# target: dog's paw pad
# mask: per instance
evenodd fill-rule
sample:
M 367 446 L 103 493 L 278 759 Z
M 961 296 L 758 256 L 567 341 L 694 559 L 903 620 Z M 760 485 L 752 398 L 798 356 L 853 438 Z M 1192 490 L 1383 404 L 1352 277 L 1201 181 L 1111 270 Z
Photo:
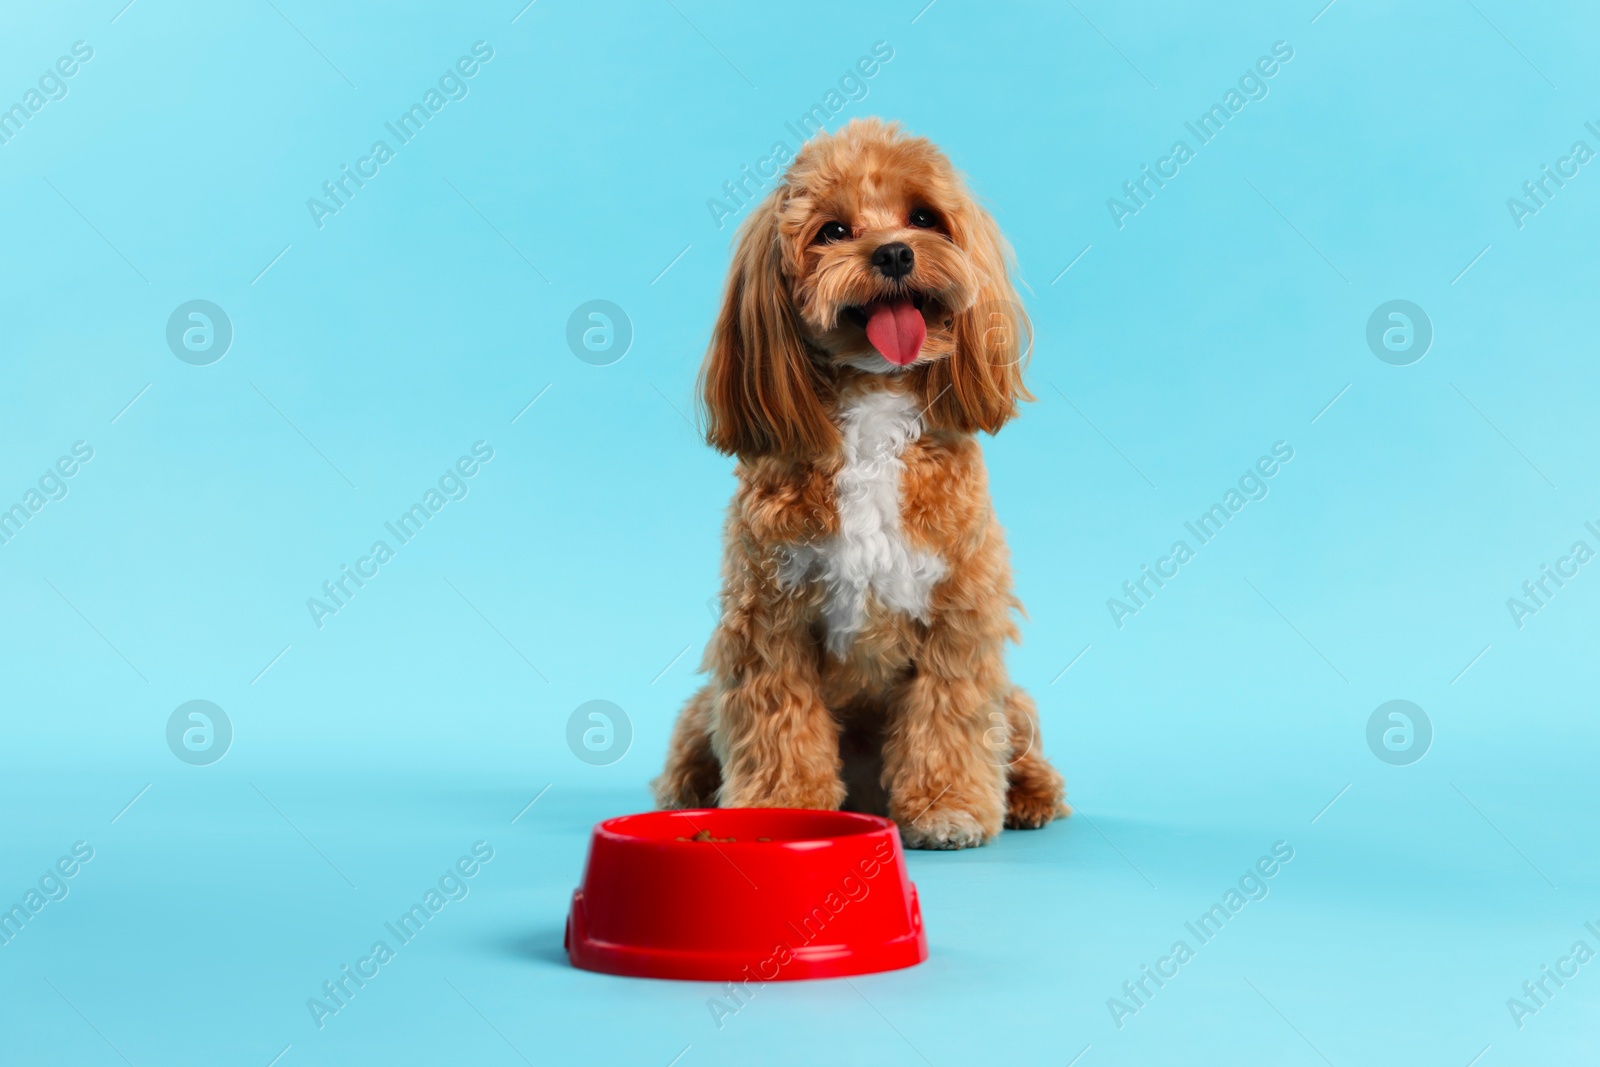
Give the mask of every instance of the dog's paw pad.
M 909 824 L 902 824 L 900 830 L 903 842 L 909 848 L 931 850 L 953 850 L 975 847 L 985 844 L 990 836 L 975 817 L 963 810 L 925 813 Z

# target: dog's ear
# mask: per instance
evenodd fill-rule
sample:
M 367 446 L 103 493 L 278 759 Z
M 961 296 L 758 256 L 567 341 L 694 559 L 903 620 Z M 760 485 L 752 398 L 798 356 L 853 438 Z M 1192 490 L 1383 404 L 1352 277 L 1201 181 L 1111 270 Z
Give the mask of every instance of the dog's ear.
M 996 432 L 1017 412 L 1018 402 L 1034 398 L 1023 383 L 1023 371 L 1032 347 L 1031 323 L 1008 278 L 1009 255 L 1005 242 L 991 216 L 971 201 L 952 220 L 953 238 L 967 251 L 982 279 L 974 304 L 956 316 L 955 331 L 956 349 L 949 357 L 930 364 L 924 382 L 931 412 L 936 422 L 966 432 Z
M 798 333 L 798 319 L 792 307 L 783 273 L 783 251 L 778 224 L 778 195 L 776 191 L 758 206 L 743 226 L 699 384 L 707 441 L 720 452 L 746 457 L 774 454 L 795 455 L 825 451 L 837 442 L 839 433 L 826 414 L 820 395 L 824 384 Z

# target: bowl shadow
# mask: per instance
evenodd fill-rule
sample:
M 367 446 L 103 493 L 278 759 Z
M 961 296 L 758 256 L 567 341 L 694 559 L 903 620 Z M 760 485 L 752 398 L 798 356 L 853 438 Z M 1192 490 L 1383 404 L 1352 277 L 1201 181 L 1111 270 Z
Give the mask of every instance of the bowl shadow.
M 554 966 L 570 970 L 572 966 L 563 944 L 565 924 L 556 926 L 545 926 L 519 932 L 514 932 L 490 942 L 491 946 L 499 954 L 530 962 Z

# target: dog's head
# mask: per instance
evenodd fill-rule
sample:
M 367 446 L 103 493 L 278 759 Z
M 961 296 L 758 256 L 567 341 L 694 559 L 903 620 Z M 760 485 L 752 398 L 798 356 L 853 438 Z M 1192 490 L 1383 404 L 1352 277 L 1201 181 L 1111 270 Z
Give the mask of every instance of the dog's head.
M 1029 324 L 1007 276 L 1007 248 L 990 215 L 977 204 L 950 163 L 932 143 L 875 120 L 855 120 L 835 134 L 821 134 L 802 149 L 775 190 L 755 208 L 741 230 L 722 306 L 701 376 L 709 443 L 724 452 L 745 456 L 818 453 L 834 446 L 838 436 L 825 404 L 843 367 L 873 373 L 912 375 L 925 398 L 927 422 L 963 432 L 997 431 L 1028 395 L 1021 372 L 1031 341 Z

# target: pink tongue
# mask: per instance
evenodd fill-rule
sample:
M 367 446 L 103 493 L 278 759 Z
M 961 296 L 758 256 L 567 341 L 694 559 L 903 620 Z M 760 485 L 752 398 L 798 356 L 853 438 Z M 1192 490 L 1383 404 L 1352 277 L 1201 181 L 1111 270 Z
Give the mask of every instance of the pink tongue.
M 865 329 L 871 345 L 886 359 L 897 366 L 907 366 L 917 358 L 926 336 L 926 324 L 921 314 L 908 298 L 888 303 L 878 304 L 871 313 Z

